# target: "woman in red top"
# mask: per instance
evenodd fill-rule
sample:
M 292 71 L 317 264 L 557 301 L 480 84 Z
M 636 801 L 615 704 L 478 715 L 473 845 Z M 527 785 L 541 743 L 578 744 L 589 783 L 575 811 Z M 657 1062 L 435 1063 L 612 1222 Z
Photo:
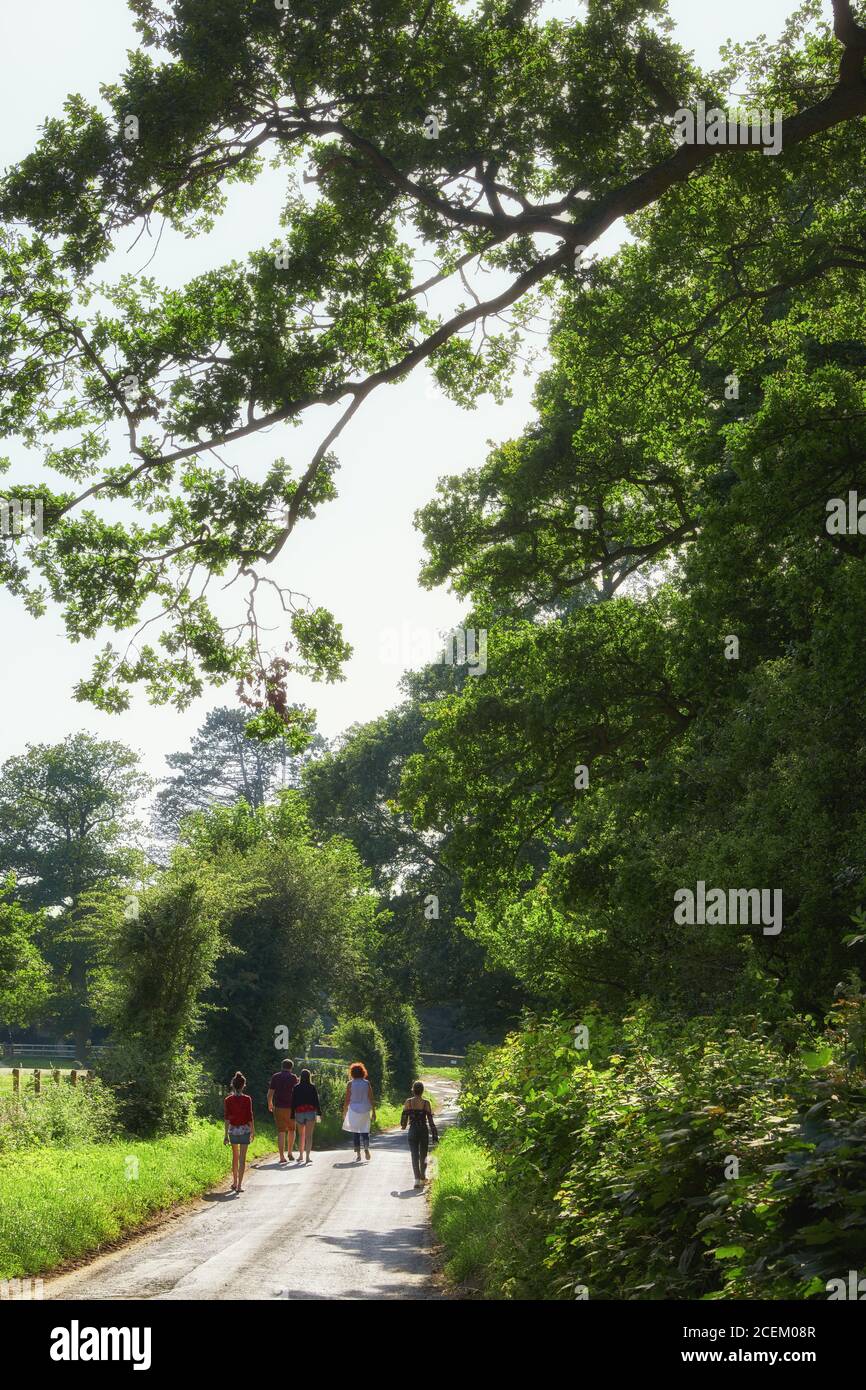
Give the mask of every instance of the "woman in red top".
M 255 1137 L 255 1129 L 252 1102 L 250 1097 L 244 1093 L 246 1079 L 238 1070 L 231 1081 L 232 1091 L 224 1098 L 225 1144 L 232 1144 L 232 1170 L 233 1178 L 231 1190 L 239 1194 L 243 1191 L 242 1182 L 245 1168 L 247 1148 L 249 1144 Z

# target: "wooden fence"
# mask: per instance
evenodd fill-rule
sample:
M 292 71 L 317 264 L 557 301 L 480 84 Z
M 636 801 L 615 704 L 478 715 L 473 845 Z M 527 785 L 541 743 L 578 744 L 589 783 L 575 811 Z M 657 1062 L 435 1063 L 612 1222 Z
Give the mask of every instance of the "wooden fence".
M 45 1069 L 41 1068 L 29 1069 L 14 1067 L 12 1071 L 12 1091 L 14 1096 L 20 1094 L 22 1089 L 22 1078 L 26 1087 L 27 1076 L 32 1073 L 34 1094 L 41 1094 L 43 1087 L 43 1081 L 51 1081 L 56 1084 L 61 1084 L 64 1075 L 60 1069 Z M 73 1070 L 68 1075 L 68 1083 L 74 1086 L 93 1079 L 95 1073 L 91 1070 Z

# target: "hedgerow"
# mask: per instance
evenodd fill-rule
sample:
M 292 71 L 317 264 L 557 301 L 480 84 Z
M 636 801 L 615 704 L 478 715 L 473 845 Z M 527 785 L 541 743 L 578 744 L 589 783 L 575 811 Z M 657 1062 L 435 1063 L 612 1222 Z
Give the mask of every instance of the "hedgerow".
M 486 1269 L 487 1292 L 499 1297 L 648 1299 L 827 1298 L 827 1281 L 866 1265 L 866 1081 L 844 1056 L 847 1037 L 838 1027 L 818 1036 L 808 1019 L 790 1020 L 781 1031 L 755 1015 L 732 1026 L 718 1017 L 661 1023 L 643 1006 L 616 1029 L 599 1019 L 589 1019 L 590 1048 L 577 1050 L 572 1020 L 528 1021 L 499 1048 L 474 1052 L 465 1071 L 462 1098 L 466 1122 L 486 1141 L 511 1208 L 508 1239 L 497 1242 Z

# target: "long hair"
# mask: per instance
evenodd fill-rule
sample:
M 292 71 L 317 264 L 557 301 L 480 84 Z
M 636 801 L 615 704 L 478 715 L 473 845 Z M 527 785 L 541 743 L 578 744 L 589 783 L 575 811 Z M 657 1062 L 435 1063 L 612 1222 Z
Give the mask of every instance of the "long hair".
M 231 1084 L 232 1089 L 240 1093 L 245 1088 L 246 1082 L 246 1078 L 240 1071 L 236 1071 L 232 1079 Z
M 306 1083 L 310 1083 L 311 1079 L 311 1074 L 309 1069 L 305 1068 L 301 1070 L 299 1078 L 301 1082 Z
M 366 1068 L 362 1062 L 355 1062 L 349 1066 L 349 1075 L 351 1079 L 368 1079 L 368 1073 Z

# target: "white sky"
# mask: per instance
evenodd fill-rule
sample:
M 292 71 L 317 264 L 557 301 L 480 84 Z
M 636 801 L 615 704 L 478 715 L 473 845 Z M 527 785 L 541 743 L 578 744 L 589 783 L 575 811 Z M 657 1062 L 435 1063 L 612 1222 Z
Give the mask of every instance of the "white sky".
M 401 669 L 422 664 L 437 634 L 453 625 L 459 613 L 452 595 L 419 589 L 417 575 L 423 556 L 421 538 L 412 525 L 413 512 L 430 499 L 440 476 L 480 464 L 491 441 L 513 437 L 531 418 L 532 380 L 516 377 L 513 397 L 502 407 L 485 397 L 474 411 L 464 412 L 437 393 L 426 374 L 415 372 L 408 381 L 371 397 L 338 442 L 338 498 L 294 534 L 271 574 L 334 612 L 355 652 L 344 682 L 331 686 L 296 681 L 291 694 L 317 709 L 320 729 L 330 738 L 352 722 L 371 719 L 395 703 Z M 118 636 L 110 633 L 93 644 L 70 645 L 56 612 L 34 622 L 12 596 L 0 591 L 4 659 L 0 673 L 0 760 L 23 750 L 28 742 L 57 741 L 79 728 L 124 741 L 141 752 L 145 768 L 157 777 L 164 774 L 163 754 L 185 748 L 209 707 L 235 701 L 232 685 L 209 691 L 186 712 L 150 707 L 141 693 L 125 715 L 110 717 L 72 699 L 73 686 L 90 671 L 93 651 Z M 31 148 L 42 120 L 59 112 L 64 97 L 74 90 L 96 101 L 100 82 L 113 80 L 124 68 L 126 51 L 136 39 L 124 0 L 42 0 L 26 6 L 5 0 L 0 9 L 0 167 L 15 161 Z M 254 188 L 237 190 L 224 217 L 206 242 L 186 241 L 167 232 L 148 272 L 164 283 L 177 283 L 276 238 L 280 188 L 273 176 Z M 796 0 L 730 0 L 714 6 L 695 0 L 671 0 L 679 40 L 705 66 L 712 66 L 720 44 L 731 35 L 741 40 L 778 33 Z M 325 431 L 322 414 L 303 429 L 284 427 L 235 447 L 230 458 L 258 474 L 275 456 L 296 460 L 298 472 Z M 112 260 L 111 271 L 140 269 L 151 254 L 143 241 L 130 253 L 131 235 Z M 551 0 L 550 11 L 564 17 L 580 10 L 574 0 Z M 0 440 L 0 451 L 20 462 L 24 454 Z M 385 659 L 397 646 L 403 663 Z

